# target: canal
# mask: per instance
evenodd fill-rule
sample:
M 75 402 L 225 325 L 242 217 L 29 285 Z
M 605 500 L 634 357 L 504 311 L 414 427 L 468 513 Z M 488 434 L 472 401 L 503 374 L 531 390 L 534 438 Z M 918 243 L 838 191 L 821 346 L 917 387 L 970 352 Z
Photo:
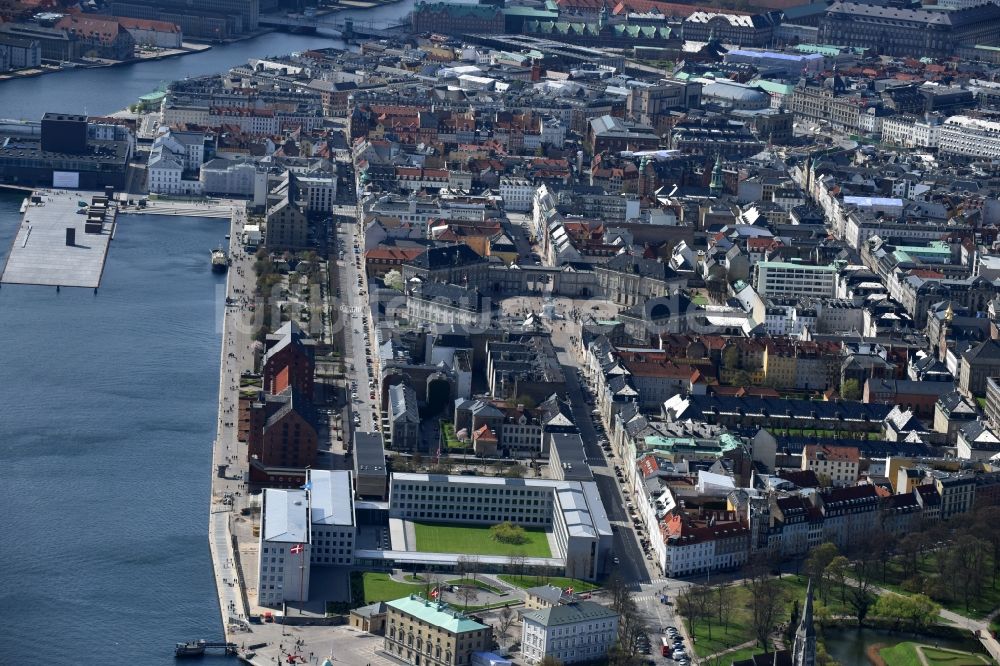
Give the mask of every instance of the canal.
M 872 645 L 878 645 L 882 648 L 891 647 L 901 642 L 912 641 L 948 648 L 979 653 L 984 653 L 980 643 L 971 637 L 966 639 L 950 639 L 923 637 L 916 637 L 911 634 L 896 633 L 869 628 L 827 628 L 822 632 L 828 655 L 841 666 L 871 666 L 872 664 L 865 651 Z
M 255 57 L 274 56 L 315 48 L 344 48 L 345 43 L 334 35 L 321 33 L 313 35 L 299 35 L 283 33 L 269 33 L 253 39 L 217 46 L 203 52 L 170 59 L 134 63 L 117 67 L 97 69 L 71 69 L 38 77 L 0 82 L 0 118 L 38 120 L 47 111 L 106 115 L 122 109 L 135 102 L 138 97 L 154 90 L 163 82 L 221 72 Z M 351 16 L 359 25 L 370 20 L 377 26 L 384 22 L 402 20 L 412 9 L 414 0 L 403 1 L 367 10 L 347 10 L 331 15 L 330 20 L 339 21 Z

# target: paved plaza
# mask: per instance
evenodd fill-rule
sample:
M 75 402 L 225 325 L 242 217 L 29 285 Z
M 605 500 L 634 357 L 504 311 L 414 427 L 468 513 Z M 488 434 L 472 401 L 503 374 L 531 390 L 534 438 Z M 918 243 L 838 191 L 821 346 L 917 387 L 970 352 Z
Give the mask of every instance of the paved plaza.
M 0 281 L 7 284 L 15 284 L 94 288 L 99 288 L 109 245 L 114 233 L 114 212 L 109 213 L 100 233 L 84 233 L 87 215 L 77 212 L 86 209 L 77 204 L 91 199 L 93 193 L 57 190 L 38 190 L 31 195 L 42 200 L 27 206 L 11 247 Z M 66 245 L 67 227 L 75 230 L 75 241 L 73 245 Z

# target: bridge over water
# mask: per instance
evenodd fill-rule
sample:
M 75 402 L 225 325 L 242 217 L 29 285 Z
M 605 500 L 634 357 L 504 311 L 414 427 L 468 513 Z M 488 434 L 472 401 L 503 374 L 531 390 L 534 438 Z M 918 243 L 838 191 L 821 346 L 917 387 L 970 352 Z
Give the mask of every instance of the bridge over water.
M 409 26 L 407 20 L 380 21 L 346 20 L 338 18 L 334 13 L 320 16 L 311 16 L 291 14 L 282 16 L 274 14 L 260 15 L 259 20 L 260 26 L 275 28 L 279 30 L 294 32 L 315 32 L 319 30 L 338 33 L 342 38 L 358 37 L 380 39 L 386 39 L 398 37 L 401 31 Z

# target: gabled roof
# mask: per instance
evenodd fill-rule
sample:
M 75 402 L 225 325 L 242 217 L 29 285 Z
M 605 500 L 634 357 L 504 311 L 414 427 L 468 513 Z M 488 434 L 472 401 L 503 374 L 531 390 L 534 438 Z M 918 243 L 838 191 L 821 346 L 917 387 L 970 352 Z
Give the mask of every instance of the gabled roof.
M 443 269 L 452 266 L 461 266 L 487 262 L 487 260 L 476 253 L 468 246 L 464 244 L 459 244 L 447 246 L 430 248 L 414 258 L 407 261 L 408 265 L 429 270 Z
M 617 618 L 617 613 L 606 607 L 591 601 L 583 600 L 527 612 L 522 616 L 525 621 L 538 623 L 546 627 L 558 626 L 598 620 L 605 620 Z

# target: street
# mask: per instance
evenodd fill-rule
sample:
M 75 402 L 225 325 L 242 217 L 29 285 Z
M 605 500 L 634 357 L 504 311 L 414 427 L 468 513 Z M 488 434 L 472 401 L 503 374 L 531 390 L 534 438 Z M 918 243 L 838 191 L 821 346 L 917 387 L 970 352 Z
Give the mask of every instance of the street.
M 339 319 L 343 323 L 344 337 L 344 355 L 348 385 L 345 391 L 349 406 L 349 421 L 355 429 L 371 432 L 381 428 L 377 396 L 375 400 L 371 399 L 371 393 L 378 390 L 370 363 L 374 363 L 374 329 L 367 297 L 367 281 L 364 270 L 363 232 L 358 225 L 344 223 L 339 226 L 336 232 L 337 249 L 340 257 L 336 262 L 339 279 L 340 296 L 330 294 L 334 307 L 340 308 Z M 345 441 L 350 432 L 345 421 Z

